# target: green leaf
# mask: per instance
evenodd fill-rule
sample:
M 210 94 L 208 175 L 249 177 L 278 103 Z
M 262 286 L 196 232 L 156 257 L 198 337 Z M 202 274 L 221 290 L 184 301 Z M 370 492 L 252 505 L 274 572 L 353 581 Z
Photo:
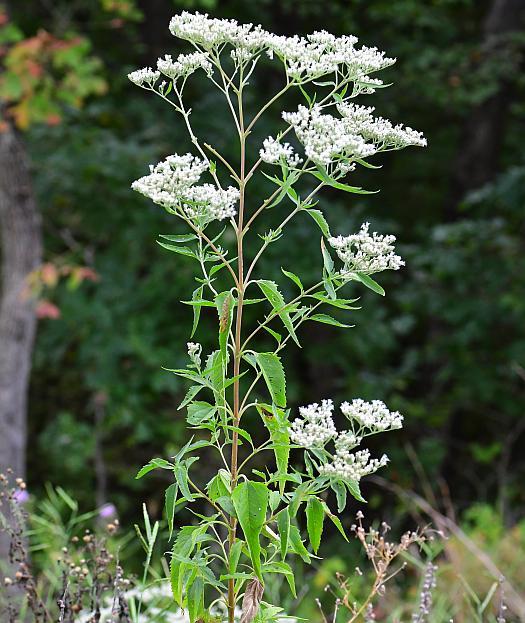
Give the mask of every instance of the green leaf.
M 188 247 L 177 246 L 165 243 L 157 240 L 156 242 L 162 247 L 170 251 L 192 258 L 196 258 L 196 255 L 194 251 Z
M 189 502 L 193 502 L 195 499 L 191 493 L 189 489 L 188 482 L 188 466 L 186 461 L 175 464 L 173 469 L 176 480 L 180 489 L 181 493 L 185 499 Z
M 176 502 L 178 491 L 178 483 L 173 483 L 166 489 L 165 494 L 165 508 L 169 531 L 169 539 L 170 541 L 173 533 L 173 526 L 175 510 Z
M 327 184 L 339 190 L 355 194 L 374 194 L 380 191 L 370 191 L 364 190 L 360 187 L 356 187 L 341 183 L 329 176 L 326 172 L 322 167 L 318 166 L 318 171 L 311 173 L 313 176 Z
M 294 273 L 286 270 L 281 267 L 281 270 L 285 276 L 286 276 L 292 281 L 296 284 L 301 291 L 302 292 L 304 288 L 303 287 L 302 283 L 299 277 Z
M 195 234 L 186 234 L 182 235 L 160 235 L 160 237 L 167 240 L 171 242 L 182 243 L 193 241 L 198 239 L 198 236 Z
M 195 305 L 193 308 L 193 320 L 192 331 L 190 337 L 192 339 L 197 329 L 200 317 L 201 310 L 201 306 Z M 202 298 L 204 286 L 202 285 L 194 291 L 192 297 L 192 301 L 201 300 Z
M 369 276 L 363 273 L 356 272 L 355 274 L 358 280 L 362 283 L 367 287 L 378 294 L 385 296 L 385 292 L 383 288 L 375 281 Z
M 348 539 L 340 520 L 336 515 L 332 514 L 328 506 L 325 502 L 322 502 L 324 511 L 325 513 L 334 524 L 345 540 L 348 542 Z
M 242 551 L 242 548 L 244 544 L 244 541 L 237 539 L 234 543 L 229 553 L 229 574 L 235 574 L 236 572 Z
M 156 458 L 151 460 L 148 464 L 144 465 L 139 471 L 134 479 L 139 479 L 150 472 L 156 469 L 167 469 L 171 470 L 173 466 L 172 463 L 160 458 Z
M 254 571 L 258 578 L 262 580 L 261 560 L 260 535 L 265 522 L 269 496 L 269 491 L 265 484 L 251 481 L 246 481 L 237 485 L 232 494 L 232 501 L 234 505 L 238 519 L 245 536 L 253 566 Z
M 256 282 L 265 296 L 272 306 L 275 312 L 281 319 L 291 336 L 298 346 L 300 346 L 290 317 L 289 311 L 286 310 L 286 304 L 282 295 L 279 291 L 276 283 L 268 280 L 258 280 Z
M 279 533 L 280 541 L 280 550 L 283 561 L 287 555 L 288 549 L 290 530 L 290 517 L 287 508 L 285 508 L 277 514 L 277 525 Z
M 201 619 L 204 614 L 204 583 L 202 578 L 196 577 L 192 583 L 187 593 L 187 600 L 188 612 L 190 620 L 190 623 L 196 623 L 197 619 Z
M 290 451 L 290 444 L 287 418 L 284 411 L 275 407 L 263 404 L 258 404 L 257 409 L 265 425 L 269 432 L 276 460 L 277 470 L 277 478 L 283 478 L 279 481 L 281 494 L 283 493 L 286 482 L 283 477 L 287 476 Z
M 323 238 L 322 237 L 320 242 L 321 246 L 321 250 L 323 259 L 323 264 L 326 271 L 329 276 L 334 270 L 334 263 L 332 258 L 326 246 Z
M 205 401 L 195 401 L 188 406 L 187 413 L 187 420 L 189 425 L 196 426 L 208 421 L 213 418 L 216 412 L 216 407 Z
M 323 214 L 320 210 L 316 209 L 308 209 L 307 212 L 314 220 L 316 222 L 323 234 L 326 238 L 330 237 L 330 232 L 328 223 L 325 218 Z
M 341 482 L 335 481 L 331 483 L 331 487 L 336 494 L 337 506 L 339 513 L 343 512 L 346 506 L 347 496 L 347 492 L 345 488 Z
M 170 565 L 170 581 L 174 599 L 181 608 L 184 606 L 183 597 L 184 580 L 186 575 L 187 565 L 180 560 L 180 557 L 189 557 L 196 545 L 196 537 L 204 529 L 200 526 L 185 526 L 178 533 L 172 550 L 173 554 Z
M 351 328 L 353 325 L 348 325 L 340 322 L 332 317 L 323 313 L 319 314 L 315 314 L 309 317 L 309 321 L 310 320 L 330 325 L 338 327 L 347 328 Z
M 183 400 L 177 408 L 179 410 L 183 408 L 189 404 L 195 397 L 204 387 L 203 385 L 197 385 L 190 387 Z
M 289 564 L 283 561 L 273 561 L 268 563 L 263 566 L 263 573 L 278 573 L 284 575 L 289 585 L 292 595 L 296 598 L 296 591 L 294 575 L 293 571 Z
M 227 485 L 221 472 L 225 472 L 225 470 L 220 470 L 210 481 L 207 486 L 208 495 L 212 501 L 216 501 L 220 497 L 229 497 L 230 493 Z
M 283 408 L 286 407 L 286 384 L 284 368 L 280 359 L 275 353 L 255 353 L 255 358 L 265 381 L 273 402 L 279 407 Z
M 308 551 L 305 547 L 301 538 L 299 530 L 295 525 L 290 525 L 290 529 L 289 536 L 290 542 L 293 552 L 301 557 L 303 561 L 309 564 L 311 561 L 311 557 Z
M 217 295 L 215 302 L 219 317 L 219 342 L 222 359 L 225 364 L 228 362 L 228 351 L 227 347 L 229 334 L 232 325 L 235 300 L 230 291 L 226 291 Z
M 330 305 L 340 309 L 349 310 L 356 310 L 361 308 L 352 306 L 352 304 L 359 300 L 358 298 L 354 299 L 336 299 L 334 300 L 327 297 L 323 294 L 319 292 L 312 295 L 311 296 L 316 299 Z
M 348 490 L 353 497 L 357 500 L 366 504 L 366 500 L 362 496 L 360 490 L 359 482 L 352 480 L 345 480 L 345 484 Z
M 315 553 L 317 554 L 321 541 L 325 513 L 322 502 L 316 496 L 311 496 L 307 502 L 306 508 L 307 530 L 310 542 Z

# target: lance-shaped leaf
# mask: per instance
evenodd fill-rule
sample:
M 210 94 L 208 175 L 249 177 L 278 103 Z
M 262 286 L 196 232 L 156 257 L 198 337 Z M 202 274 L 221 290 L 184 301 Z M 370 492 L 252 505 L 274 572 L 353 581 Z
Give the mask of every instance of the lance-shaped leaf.
M 275 353 L 255 353 L 254 358 L 262 374 L 268 388 L 272 400 L 279 408 L 286 408 L 286 382 L 284 369 L 280 359 Z
M 319 227 L 321 231 L 326 238 L 330 238 L 330 231 L 328 223 L 325 218 L 323 214 L 320 210 L 316 209 L 307 209 L 307 213 L 312 217 Z
M 205 401 L 195 401 L 188 406 L 187 413 L 187 421 L 190 426 L 197 426 L 208 421 L 216 414 L 216 407 Z
M 173 468 L 173 464 L 169 462 L 164 459 L 158 458 L 154 458 L 147 464 L 142 467 L 137 474 L 135 478 L 138 479 L 142 478 L 143 476 L 156 469 L 167 469 L 169 470 Z
M 253 566 L 254 571 L 258 578 L 262 580 L 260 535 L 265 522 L 269 496 L 269 491 L 265 484 L 251 481 L 245 481 L 236 486 L 232 494 L 232 501 L 240 524 L 245 536 Z
M 215 299 L 216 306 L 219 316 L 219 340 L 220 350 L 223 362 L 227 363 L 228 357 L 227 346 L 229 333 L 232 325 L 235 300 L 230 291 L 219 293 Z
M 288 467 L 290 451 L 290 444 L 286 411 L 270 405 L 258 404 L 257 409 L 265 425 L 269 432 L 276 460 L 277 472 L 277 479 L 282 478 L 279 482 L 281 494 L 284 492 L 286 482 L 285 478 L 288 472 Z
M 165 506 L 166 514 L 169 530 L 169 540 L 171 540 L 173 529 L 174 518 L 176 502 L 178 491 L 178 483 L 173 483 L 166 489 L 165 494 Z
M 307 502 L 306 508 L 307 530 L 310 542 L 315 553 L 317 554 L 321 541 L 325 513 L 322 502 L 316 496 L 310 496 Z
M 385 292 L 383 288 L 374 280 L 369 276 L 363 273 L 356 272 L 355 274 L 358 280 L 371 290 L 380 295 L 385 296 Z
M 318 313 L 320 314 L 315 314 L 309 317 L 309 320 L 338 327 L 345 328 L 351 328 L 353 325 L 348 325 L 340 322 L 329 315 L 324 313 Z
M 204 602 L 204 580 L 200 577 L 196 577 L 188 590 L 186 599 L 190 623 L 197 623 L 198 619 L 202 621 L 202 617 L 205 613 Z
M 280 541 L 280 550 L 282 559 L 284 560 L 288 552 L 288 548 L 290 532 L 290 516 L 286 507 L 277 514 L 277 525 L 279 533 Z
M 290 316 L 289 310 L 287 310 L 285 301 L 275 282 L 267 280 L 258 280 L 256 282 L 263 293 L 272 306 L 277 316 L 279 316 L 293 339 L 299 347 L 300 346 Z

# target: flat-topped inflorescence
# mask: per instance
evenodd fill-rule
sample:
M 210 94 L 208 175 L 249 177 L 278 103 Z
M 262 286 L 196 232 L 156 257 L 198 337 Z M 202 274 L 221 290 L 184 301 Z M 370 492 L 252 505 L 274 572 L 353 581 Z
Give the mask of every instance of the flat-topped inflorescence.
M 388 270 L 398 270 L 405 264 L 401 257 L 394 252 L 396 237 L 392 235 L 381 235 L 376 232 L 369 234 L 370 223 L 362 223 L 360 232 L 346 236 L 341 235 L 329 238 L 328 242 L 336 251 L 338 256 L 344 264 L 340 272 L 340 277 L 351 279 L 355 273 L 362 273 L 369 275 Z
M 234 217 L 236 213 L 236 204 L 239 198 L 239 190 L 230 186 L 226 190 L 209 183 L 197 186 L 201 176 L 209 167 L 209 163 L 188 153 L 181 156 L 176 154 L 169 156 L 163 161 L 154 166 L 150 164 L 150 174 L 133 182 L 132 188 L 149 198 L 154 202 L 173 212 L 180 210 L 188 218 L 202 218 L 210 220 L 221 220 Z

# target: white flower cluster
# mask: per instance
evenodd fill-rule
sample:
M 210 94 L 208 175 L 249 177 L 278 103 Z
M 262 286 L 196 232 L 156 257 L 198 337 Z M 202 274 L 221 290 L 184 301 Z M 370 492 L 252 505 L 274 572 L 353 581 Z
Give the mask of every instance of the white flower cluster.
M 355 399 L 351 403 L 345 402 L 341 404 L 341 412 L 351 421 L 352 429 L 338 432 L 335 426 L 333 418 L 334 405 L 332 399 L 322 400 L 321 405 L 315 403 L 299 409 L 301 417 L 295 419 L 290 428 L 290 438 L 292 442 L 306 449 L 324 449 L 329 441 L 334 440 L 335 452 L 330 461 L 320 466 L 318 471 L 321 475 L 356 481 L 386 465 L 389 459 L 385 454 L 379 459 L 371 459 L 368 449 L 350 452 L 360 445 L 364 437 L 380 432 L 402 428 L 403 417 L 397 412 L 390 412 L 384 403 L 380 401 L 365 402 L 361 399 Z
M 220 220 L 235 216 L 236 211 L 235 205 L 239 198 L 239 191 L 231 186 L 225 190 L 210 184 L 196 185 L 204 171 L 209 168 L 209 163 L 188 153 L 182 156 L 177 154 L 169 156 L 163 161 L 154 166 L 150 165 L 150 174 L 133 182 L 132 188 L 163 207 L 173 210 L 180 207 L 189 218 L 204 217 L 209 220 Z
M 334 407 L 332 399 L 323 400 L 321 404 L 314 403 L 305 407 L 300 407 L 299 411 L 302 419 L 296 418 L 291 425 L 290 436 L 291 441 L 296 444 L 305 448 L 321 448 L 331 439 L 337 435 L 337 433 L 332 415 Z
M 367 274 L 372 274 L 386 270 L 398 270 L 405 264 L 401 257 L 395 254 L 394 243 L 396 239 L 394 235 L 381 235 L 375 232 L 370 236 L 369 229 L 370 223 L 363 223 L 359 232 L 348 236 L 330 237 L 328 241 L 345 265 L 340 273 L 342 277 L 350 278 L 355 271 Z
M 394 126 L 390 121 L 381 117 L 374 117 L 372 114 L 376 108 L 360 106 L 353 103 L 344 102 L 337 105 L 338 110 L 345 121 L 345 128 L 351 133 L 360 134 L 364 138 L 371 141 L 378 146 L 378 150 L 385 149 L 401 149 L 411 145 L 424 147 L 428 144 L 422 133 L 400 124 Z
M 198 343 L 188 342 L 187 347 L 188 355 L 192 363 L 198 368 L 200 368 L 201 364 L 202 345 Z
M 305 37 L 295 36 L 289 37 L 276 35 L 266 31 L 260 25 L 240 24 L 235 20 L 210 18 L 207 14 L 185 12 L 173 17 L 170 23 L 170 30 L 173 35 L 209 50 L 228 44 L 240 50 L 233 55 L 234 60 L 245 61 L 264 49 L 271 58 L 275 55 L 282 59 L 289 76 L 298 82 L 315 79 L 321 76 L 339 71 L 345 78 L 359 82 L 364 81 L 363 90 L 372 91 L 381 81 L 367 78 L 367 75 L 393 64 L 396 60 L 387 57 L 376 48 L 362 47 L 356 48 L 357 38 L 352 36 L 337 37 L 324 31 L 316 32 Z
M 145 68 L 139 69 L 132 72 L 128 74 L 128 79 L 135 84 L 142 87 L 145 83 L 151 86 L 158 80 L 160 76 L 160 72 L 156 71 L 149 67 Z
M 163 58 L 159 58 L 157 62 L 157 69 L 163 74 L 173 80 L 182 77 L 186 77 L 201 67 L 210 76 L 213 70 L 212 65 L 207 54 L 200 52 L 195 52 L 188 54 L 180 54 L 174 62 L 171 55 L 167 55 Z
M 367 429 L 373 432 L 379 432 L 401 428 L 403 424 L 403 416 L 398 412 L 391 412 L 383 402 L 379 400 L 375 400 L 368 402 L 361 399 L 355 399 L 350 402 L 343 402 L 341 405 L 341 412 L 351 421 L 356 422 L 359 426 Z
M 369 450 L 362 450 L 352 453 L 344 447 L 338 447 L 332 462 L 324 465 L 320 468 L 320 474 L 325 476 L 334 477 L 344 480 L 350 480 L 359 482 L 361 478 L 375 472 L 382 467 L 386 466 L 388 462 L 388 458 L 385 454 L 379 459 L 372 459 Z
M 302 161 L 299 155 L 294 153 L 293 147 L 288 143 L 282 143 L 278 140 L 270 136 L 263 141 L 263 146 L 259 153 L 262 161 L 272 164 L 278 164 L 283 158 L 289 167 L 293 168 L 298 166 Z
M 342 118 L 337 118 L 329 114 L 323 114 L 321 105 L 317 104 L 310 108 L 300 105 L 296 112 L 283 112 L 283 119 L 293 127 L 299 140 L 304 146 L 306 155 L 316 163 L 328 166 L 335 160 L 340 159 L 350 161 L 367 157 L 385 149 L 400 149 L 410 145 L 425 146 L 427 141 L 420 132 L 399 124 L 395 126 L 389 121 L 381 117 L 375 118 L 371 114 L 374 108 L 358 106 L 352 103 L 342 103 L 337 106 Z M 345 162 L 341 172 L 345 173 L 352 169 L 351 163 Z
M 386 57 L 384 53 L 374 48 L 364 46 L 356 49 L 357 37 L 344 35 L 337 37 L 325 31 L 319 31 L 304 37 L 295 36 L 289 37 L 269 35 L 267 42 L 267 48 L 271 56 L 274 53 L 282 59 L 289 75 L 297 81 L 310 80 L 339 71 L 347 79 L 358 81 L 365 80 L 368 74 L 380 70 L 393 64 L 396 60 Z M 368 90 L 373 90 L 373 86 L 383 83 L 379 80 L 367 80 Z
M 372 143 L 367 143 L 362 136 L 348 129 L 345 119 L 337 118 L 329 114 L 322 114 L 322 107 L 317 104 L 310 109 L 300 104 L 296 112 L 282 112 L 282 118 L 294 128 L 297 137 L 304 147 L 306 156 L 314 162 L 326 166 L 330 165 L 336 158 L 358 159 L 367 157 L 378 151 Z
M 207 14 L 202 14 L 198 12 L 192 13 L 185 11 L 179 15 L 175 15 L 171 20 L 169 28 L 171 33 L 175 36 L 201 46 L 208 50 L 227 44 L 254 52 L 264 48 L 267 34 L 260 26 L 253 26 L 253 24 L 239 24 L 235 19 L 227 19 L 209 18 Z

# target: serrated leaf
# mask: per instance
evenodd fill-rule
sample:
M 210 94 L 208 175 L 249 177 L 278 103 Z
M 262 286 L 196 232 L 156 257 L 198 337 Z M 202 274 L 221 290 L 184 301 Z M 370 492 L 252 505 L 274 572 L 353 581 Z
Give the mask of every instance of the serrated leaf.
M 193 502 L 195 499 L 191 493 L 188 484 L 188 467 L 186 462 L 182 462 L 176 464 L 173 469 L 176 480 L 182 494 L 184 498 L 189 502 Z
M 202 620 L 202 616 L 204 615 L 204 580 L 200 577 L 196 577 L 187 592 L 187 605 L 190 623 L 195 623 L 199 620 Z
M 345 532 L 341 522 L 339 518 L 331 512 L 328 506 L 325 502 L 322 502 L 325 513 L 334 524 L 340 533 L 348 543 L 348 538 Z
M 277 472 L 277 479 L 279 479 L 279 487 L 282 495 L 286 484 L 284 477 L 287 476 L 290 451 L 290 444 L 287 419 L 284 410 L 268 405 L 262 404 L 258 404 L 257 409 L 265 425 L 269 432 L 276 460 Z
M 215 302 L 219 317 L 219 342 L 222 359 L 225 365 L 228 363 L 228 351 L 227 347 L 229 334 L 233 320 L 234 300 L 230 290 L 217 295 Z
M 163 459 L 159 458 L 155 458 L 141 468 L 134 479 L 139 479 L 150 472 L 156 469 L 172 469 L 173 465 L 169 462 Z
M 178 246 L 165 243 L 157 240 L 157 244 L 166 249 L 172 252 L 196 259 L 196 255 L 194 251 L 188 247 Z
M 308 551 L 305 547 L 303 542 L 298 528 L 294 525 L 290 525 L 290 529 L 289 536 L 291 547 L 294 553 L 295 553 L 301 557 L 303 561 L 309 564 L 311 563 L 311 557 Z
M 262 580 L 260 536 L 266 518 L 269 496 L 269 491 L 265 484 L 251 481 L 246 481 L 237 485 L 232 494 L 232 500 L 239 522 L 245 536 L 254 571 L 258 578 Z
M 286 310 L 286 304 L 282 295 L 280 292 L 276 283 L 268 280 L 258 280 L 256 282 L 263 293 L 272 306 L 276 313 L 281 319 L 291 336 L 298 346 L 300 346 L 290 317 L 289 311 Z
M 346 506 L 347 497 L 347 493 L 346 489 L 342 483 L 337 481 L 331 482 L 331 487 L 336 494 L 337 506 L 339 513 L 343 512 Z
M 193 241 L 198 239 L 198 236 L 195 234 L 185 234 L 183 235 L 158 235 L 162 238 L 171 242 L 182 243 Z
M 177 408 L 179 410 L 183 408 L 189 404 L 195 397 L 204 387 L 203 385 L 197 385 L 190 387 L 185 396 L 185 397 L 181 403 Z
M 229 573 L 235 575 L 242 551 L 242 548 L 244 544 L 244 541 L 237 539 L 234 543 L 229 553 L 229 562 L 228 560 L 229 568 Z
M 283 575 L 287 581 L 293 596 L 296 597 L 296 591 L 294 575 L 293 571 L 289 564 L 284 561 L 272 561 L 272 562 L 265 564 L 263 568 L 264 573 L 278 573 Z
M 284 560 L 288 552 L 289 539 L 290 531 L 290 516 L 286 507 L 277 514 L 277 524 L 280 540 L 280 550 L 282 559 Z
M 296 284 L 301 291 L 302 292 L 304 288 L 300 279 L 296 274 L 290 271 L 288 271 L 281 267 L 281 270 L 285 276 L 286 276 L 292 281 Z
M 284 368 L 280 359 L 275 353 L 255 353 L 255 359 L 264 379 L 271 396 L 272 400 L 279 408 L 286 408 L 286 384 Z
M 200 317 L 201 310 L 201 306 L 195 305 L 193 308 L 193 323 L 190 338 L 193 338 L 198 326 Z M 202 285 L 194 291 L 192 297 L 192 301 L 201 300 L 203 294 L 204 286 Z
M 323 260 L 323 264 L 326 271 L 328 275 L 332 274 L 334 267 L 334 263 L 332 258 L 326 246 L 323 238 L 322 237 L 320 243 Z
M 352 480 L 345 480 L 345 484 L 348 490 L 353 497 L 357 500 L 363 503 L 366 503 L 366 500 L 362 496 L 360 490 L 359 482 Z
M 356 272 L 355 274 L 358 280 L 362 283 L 367 287 L 378 294 L 385 296 L 385 292 L 383 288 L 375 281 L 369 276 L 363 273 Z
M 193 426 L 197 426 L 212 419 L 216 412 L 216 407 L 205 401 L 196 401 L 188 405 L 187 414 L 187 420 L 189 425 Z
M 309 317 L 309 321 L 310 320 L 330 325 L 338 327 L 347 328 L 351 328 L 353 325 L 348 325 L 343 323 L 324 313 L 316 314 Z
M 325 515 L 323 506 L 320 500 L 316 496 L 312 496 L 308 499 L 306 507 L 307 529 L 309 540 L 316 555 L 320 545 Z
M 323 234 L 326 238 L 330 237 L 330 232 L 329 225 L 321 211 L 317 209 L 306 209 L 307 213 L 312 217 L 317 224 Z
M 178 492 L 178 487 L 177 483 L 173 483 L 166 489 L 165 494 L 165 508 L 169 531 L 169 539 L 170 541 L 173 533 L 173 526 L 176 503 L 177 496 Z
M 356 187 L 341 183 L 329 176 L 326 172 L 322 167 L 318 166 L 318 172 L 311 172 L 312 175 L 330 186 L 343 191 L 355 194 L 374 194 L 379 191 L 369 191 L 365 190 L 360 187 Z

